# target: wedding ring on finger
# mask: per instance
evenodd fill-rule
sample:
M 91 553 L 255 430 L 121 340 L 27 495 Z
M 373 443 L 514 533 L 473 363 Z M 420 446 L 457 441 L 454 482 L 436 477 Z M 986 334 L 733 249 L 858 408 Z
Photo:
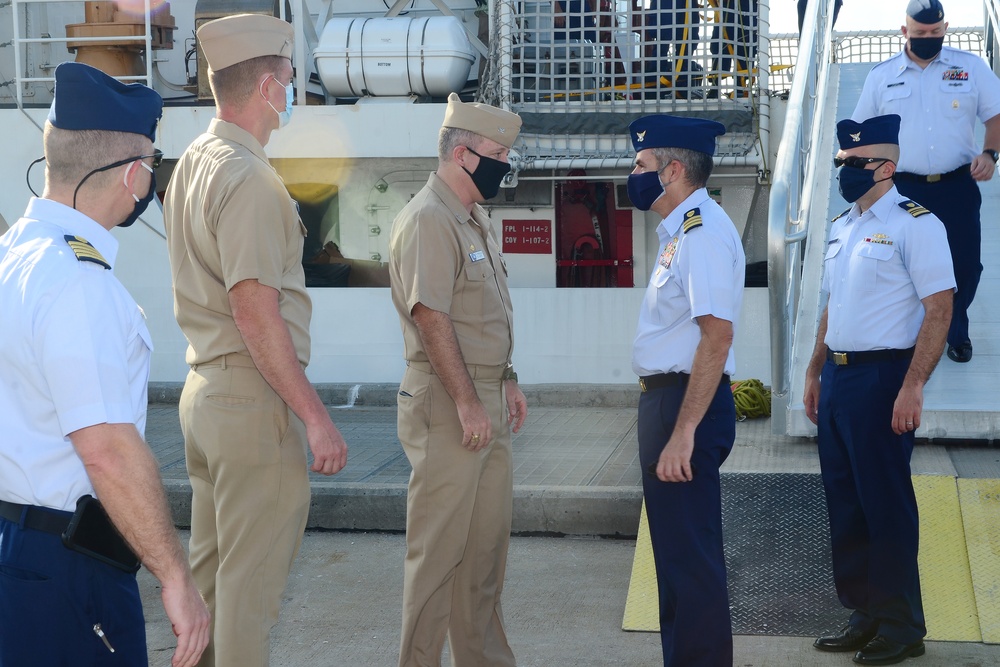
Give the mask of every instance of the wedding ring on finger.
M 473 434 L 472 437 L 472 441 L 477 442 L 480 440 L 480 435 L 478 434 Z

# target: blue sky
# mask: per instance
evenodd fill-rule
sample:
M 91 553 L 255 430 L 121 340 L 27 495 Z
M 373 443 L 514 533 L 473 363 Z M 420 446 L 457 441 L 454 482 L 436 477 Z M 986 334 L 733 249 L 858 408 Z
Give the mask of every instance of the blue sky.
M 844 0 L 835 30 L 840 31 L 863 30 L 898 30 L 903 23 L 908 0 Z M 945 10 L 945 19 L 951 26 L 958 27 L 979 26 L 983 25 L 983 4 L 978 0 L 941 0 Z M 797 32 L 797 23 L 796 0 L 769 0 L 770 20 L 773 33 Z

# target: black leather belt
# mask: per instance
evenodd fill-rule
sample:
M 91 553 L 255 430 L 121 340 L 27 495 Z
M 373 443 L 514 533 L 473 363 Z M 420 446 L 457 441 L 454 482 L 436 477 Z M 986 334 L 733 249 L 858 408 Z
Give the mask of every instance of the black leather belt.
M 896 172 L 893 177 L 899 180 L 920 182 L 923 183 L 933 183 L 951 179 L 960 176 L 970 174 L 970 164 L 966 164 L 952 171 L 945 173 L 925 175 L 905 172 Z
M 24 527 L 43 532 L 59 535 L 65 532 L 73 513 L 31 506 L 23 505 L 6 501 L 0 501 L 0 517 L 15 523 L 20 523 L 22 515 L 26 508 Z
M 906 349 L 888 349 L 867 351 L 849 352 L 837 352 L 830 350 L 827 351 L 827 360 L 839 366 L 892 361 L 909 359 L 913 357 L 914 347 Z
M 690 375 L 686 373 L 672 372 L 639 377 L 640 391 L 645 392 L 667 387 L 672 387 L 684 385 L 689 381 Z M 729 376 L 724 374 L 721 378 L 720 382 L 729 383 Z
M 639 380 L 641 391 L 644 392 L 667 387 L 679 386 L 687 382 L 690 376 L 685 373 L 670 372 L 672 373 L 663 373 L 640 377 Z

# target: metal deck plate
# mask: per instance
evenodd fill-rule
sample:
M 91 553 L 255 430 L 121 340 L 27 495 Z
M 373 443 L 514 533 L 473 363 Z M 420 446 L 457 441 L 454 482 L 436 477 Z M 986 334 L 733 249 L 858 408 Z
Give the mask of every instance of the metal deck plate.
M 832 576 L 827 517 L 821 480 L 818 474 L 775 474 L 723 473 L 723 523 L 733 629 L 736 634 L 817 636 L 842 626 L 848 616 L 836 597 Z M 929 639 L 955 641 L 1000 641 L 1000 538 L 995 531 L 1000 517 L 1000 480 L 959 480 L 965 489 L 960 506 L 957 481 L 951 476 L 914 476 L 914 486 L 921 514 L 920 566 L 922 589 Z M 624 630 L 659 631 L 655 574 L 645 512 L 643 508 L 623 624 Z M 969 568 L 970 556 L 982 573 L 973 592 L 973 578 Z M 966 552 L 966 532 L 970 535 L 969 556 Z M 974 557 L 973 538 L 981 543 Z
M 835 595 L 832 575 L 827 517 L 821 481 L 818 474 L 786 474 L 722 473 L 724 535 L 733 630 L 737 634 L 812 635 L 842 626 L 846 616 Z M 623 625 L 624 630 L 657 632 L 659 628 L 655 574 L 645 512 L 643 508 Z

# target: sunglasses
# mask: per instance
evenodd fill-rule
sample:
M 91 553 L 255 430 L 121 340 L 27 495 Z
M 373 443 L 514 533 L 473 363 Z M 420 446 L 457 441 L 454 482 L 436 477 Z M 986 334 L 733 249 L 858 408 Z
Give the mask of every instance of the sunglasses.
M 849 157 L 836 157 L 833 159 L 835 168 L 839 168 L 845 166 L 863 169 L 869 164 L 877 162 L 888 162 L 893 160 L 888 158 L 868 157 L 869 158 L 863 157 L 851 156 Z
M 125 165 L 137 160 L 142 160 L 148 158 L 152 158 L 152 167 L 154 170 L 159 168 L 162 164 L 163 154 L 159 149 L 154 149 L 154 154 L 135 156 L 121 160 L 105 167 L 102 170 L 110 169 L 119 166 Z

